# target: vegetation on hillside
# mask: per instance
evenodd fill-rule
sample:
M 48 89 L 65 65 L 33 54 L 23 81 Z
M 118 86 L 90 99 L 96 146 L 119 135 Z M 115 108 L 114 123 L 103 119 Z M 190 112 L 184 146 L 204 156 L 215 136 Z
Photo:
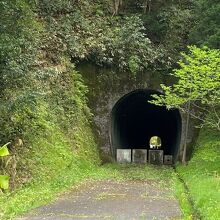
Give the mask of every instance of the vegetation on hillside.
M 218 0 L 213 0 L 211 5 L 209 0 L 198 0 L 193 2 L 195 2 L 194 12 L 195 10 L 195 17 L 196 25 L 194 25 L 190 34 L 190 42 L 191 44 L 195 44 L 201 46 L 207 46 L 211 48 L 216 48 L 220 49 L 220 23 L 219 16 L 220 8 L 220 4 Z
M 216 16 L 220 4 L 215 1 L 215 7 L 208 8 L 206 0 L 187 0 L 174 2 L 170 0 L 163 1 L 159 0 L 152 2 L 138 0 L 134 1 L 119 1 L 115 0 L 95 1 L 91 4 L 86 0 L 77 1 L 63 0 L 50 1 L 50 0 L 29 1 L 25 0 L 19 1 L 15 0 L 9 1 L 0 0 L 0 12 L 2 19 L 0 37 L 0 61 L 1 93 L 0 99 L 1 105 L 1 140 L 2 144 L 17 137 L 22 135 L 25 129 L 25 122 L 18 119 L 16 111 L 31 111 L 36 107 L 37 99 L 51 100 L 59 90 L 68 89 L 61 84 L 66 80 L 70 67 L 69 61 L 76 63 L 83 61 L 89 61 L 98 65 L 113 66 L 123 70 L 129 70 L 134 74 L 147 69 L 156 70 L 163 70 L 166 74 L 175 65 L 181 51 L 186 49 L 188 44 L 196 40 L 201 27 L 205 21 L 199 18 L 203 16 L 196 6 L 203 7 L 209 21 L 214 18 L 212 22 L 216 30 L 208 35 L 210 39 L 215 39 L 216 43 L 211 44 L 199 40 L 198 45 L 216 46 L 218 41 L 218 20 Z M 53 87 L 55 83 L 57 88 Z

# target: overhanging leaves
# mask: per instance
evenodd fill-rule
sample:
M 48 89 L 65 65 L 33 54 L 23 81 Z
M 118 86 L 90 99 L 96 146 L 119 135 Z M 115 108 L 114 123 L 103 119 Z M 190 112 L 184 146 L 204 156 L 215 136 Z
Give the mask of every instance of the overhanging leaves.
M 0 175 L 0 188 L 3 189 L 8 189 L 9 187 L 9 176 L 5 175 Z
M 10 142 L 6 144 L 0 148 L 0 157 L 8 156 L 9 155 L 9 151 L 8 150 L 7 145 L 11 143 Z

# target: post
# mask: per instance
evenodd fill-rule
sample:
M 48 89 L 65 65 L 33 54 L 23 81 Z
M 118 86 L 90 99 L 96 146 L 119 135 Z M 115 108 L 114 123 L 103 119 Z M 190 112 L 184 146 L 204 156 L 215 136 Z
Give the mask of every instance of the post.
M 182 162 L 185 166 L 186 164 L 186 157 L 187 145 L 187 141 L 188 135 L 189 125 L 190 113 L 191 101 L 188 102 L 187 110 L 187 114 L 186 125 L 185 131 L 184 146 L 182 160 Z

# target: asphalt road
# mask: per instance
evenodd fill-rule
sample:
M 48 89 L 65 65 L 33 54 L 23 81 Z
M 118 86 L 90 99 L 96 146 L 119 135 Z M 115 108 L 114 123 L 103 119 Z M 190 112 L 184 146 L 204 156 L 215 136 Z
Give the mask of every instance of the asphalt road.
M 76 190 L 67 193 L 58 199 L 53 203 L 39 208 L 33 211 L 29 214 L 23 217 L 17 218 L 17 220 L 79 220 L 83 219 L 90 220 L 102 219 L 125 220 L 169 220 L 177 220 L 181 219 L 181 212 L 177 201 L 173 196 L 172 189 L 164 188 L 154 181 L 125 181 L 119 182 L 112 180 L 106 180 L 104 181 L 100 181 L 88 182 L 81 186 Z

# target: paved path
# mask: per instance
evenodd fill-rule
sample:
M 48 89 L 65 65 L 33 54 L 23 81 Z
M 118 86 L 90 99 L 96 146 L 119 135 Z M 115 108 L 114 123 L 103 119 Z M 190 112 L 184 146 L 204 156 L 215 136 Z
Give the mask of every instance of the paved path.
M 38 208 L 30 214 L 21 218 L 17 218 L 17 220 L 79 220 L 83 219 L 90 220 L 102 219 L 125 220 L 163 220 L 170 219 L 174 220 L 181 219 L 181 213 L 179 209 L 178 203 L 172 195 L 171 189 L 165 189 L 162 187 L 157 185 L 155 181 L 127 181 L 119 182 L 111 180 L 106 180 L 102 181 L 91 182 L 81 186 L 76 190 L 67 194 L 60 198 L 52 204 Z

